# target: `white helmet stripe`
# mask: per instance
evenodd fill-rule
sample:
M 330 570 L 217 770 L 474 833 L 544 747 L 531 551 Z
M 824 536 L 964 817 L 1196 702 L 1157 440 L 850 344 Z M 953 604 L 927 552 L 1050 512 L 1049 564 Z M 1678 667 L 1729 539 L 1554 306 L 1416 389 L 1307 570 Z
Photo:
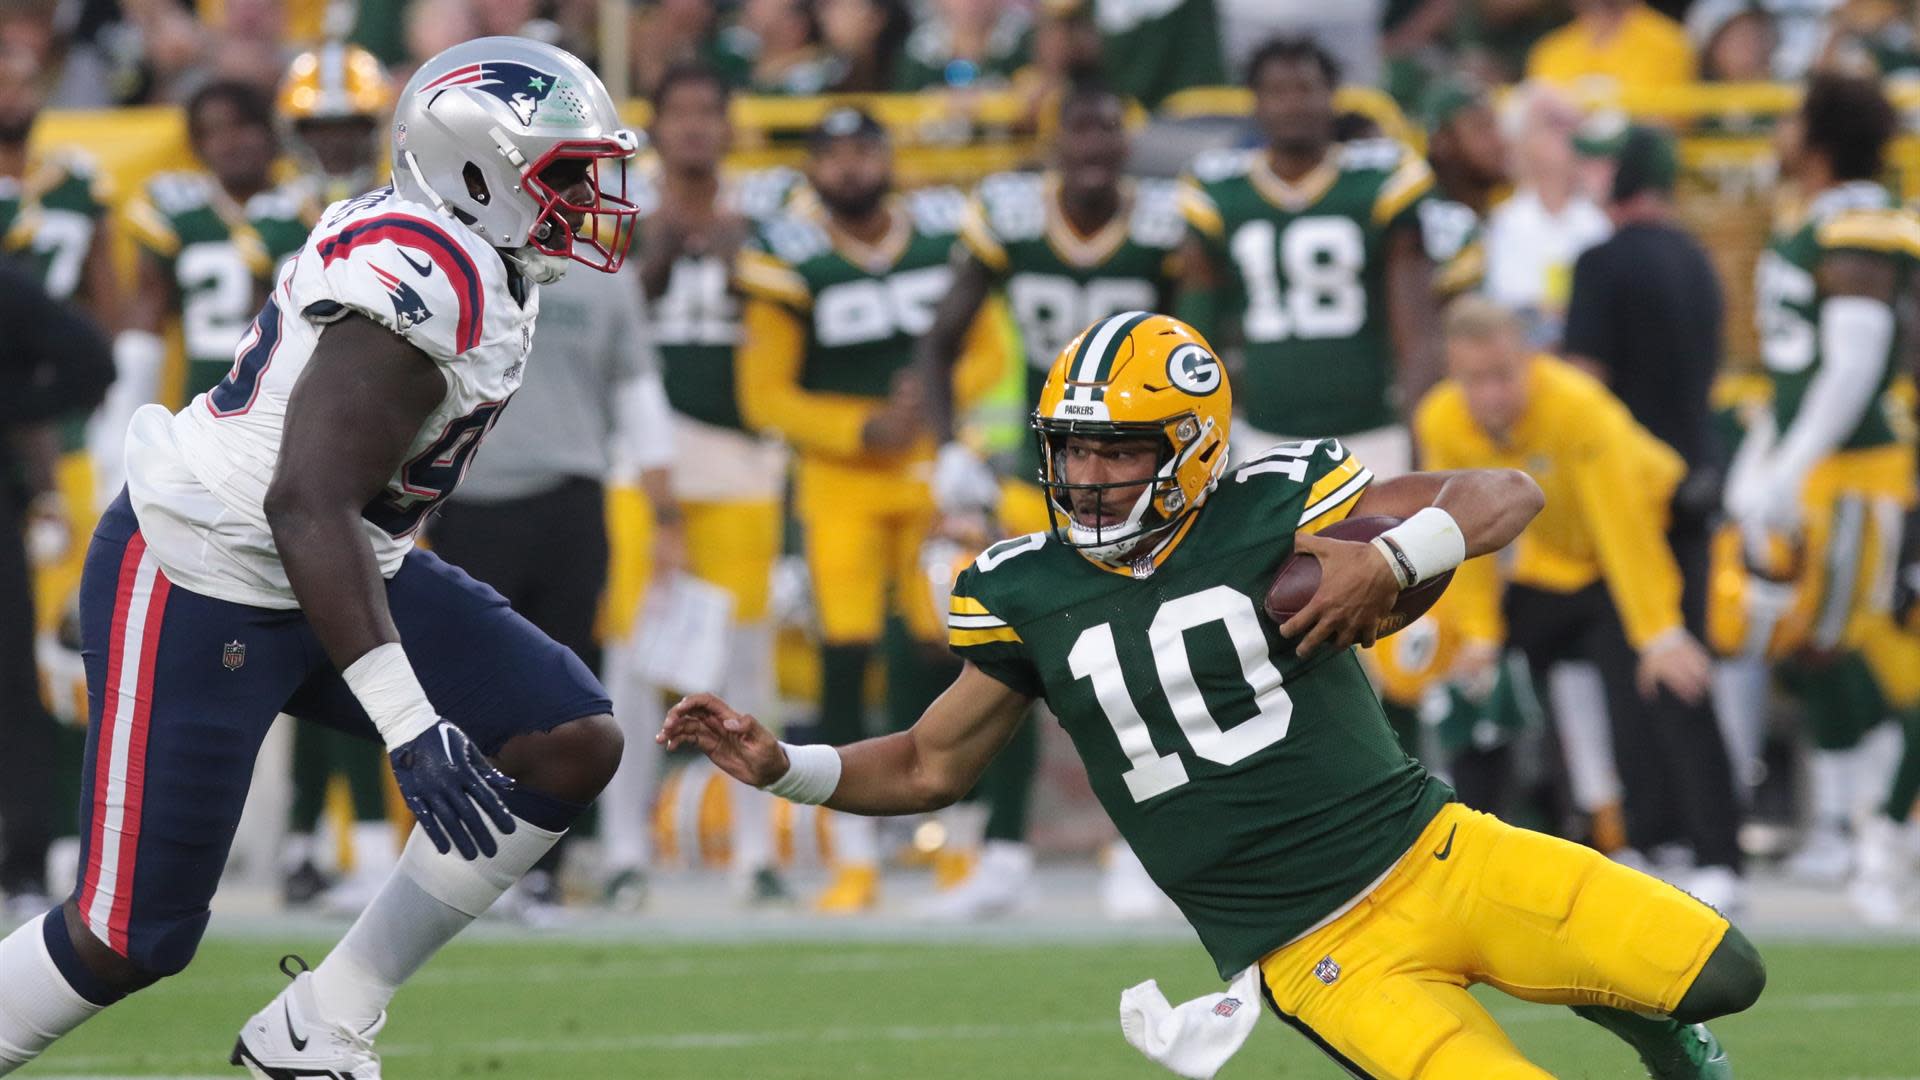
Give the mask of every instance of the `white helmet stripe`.
M 1128 311 L 1111 316 L 1088 332 L 1092 335 L 1088 346 L 1080 357 L 1078 368 L 1073 374 L 1074 381 L 1080 384 L 1073 388 L 1071 395 L 1076 400 L 1085 401 L 1092 400 L 1093 392 L 1092 384 L 1101 368 L 1103 357 L 1111 346 L 1114 335 L 1131 320 L 1148 314 L 1140 311 Z

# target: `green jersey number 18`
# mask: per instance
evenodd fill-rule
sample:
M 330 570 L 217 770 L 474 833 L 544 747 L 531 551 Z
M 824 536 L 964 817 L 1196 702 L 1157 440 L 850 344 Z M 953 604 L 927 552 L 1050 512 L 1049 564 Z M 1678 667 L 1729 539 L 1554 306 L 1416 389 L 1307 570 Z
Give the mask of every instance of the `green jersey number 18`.
M 1349 337 L 1360 332 L 1367 319 L 1367 295 L 1361 275 L 1366 263 L 1366 240 L 1358 223 L 1346 216 L 1301 217 L 1281 229 L 1270 219 L 1245 221 L 1231 236 L 1230 249 L 1244 282 L 1246 299 L 1243 327 L 1249 343 Z

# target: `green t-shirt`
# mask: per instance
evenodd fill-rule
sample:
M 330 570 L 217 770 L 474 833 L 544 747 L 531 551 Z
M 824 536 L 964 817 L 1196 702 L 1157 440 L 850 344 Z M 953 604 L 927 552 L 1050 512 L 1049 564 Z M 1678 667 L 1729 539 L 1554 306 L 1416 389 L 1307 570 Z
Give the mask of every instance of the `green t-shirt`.
M 136 243 L 161 264 L 177 290 L 181 333 L 187 364 L 183 401 L 217 385 L 232 367 L 234 351 L 251 322 L 280 262 L 302 248 L 316 215 L 312 202 L 294 185 L 262 192 L 238 208 L 209 174 L 184 172 L 155 175 L 127 212 Z
M 950 70 L 955 61 L 951 31 L 943 21 L 936 18 L 921 22 L 907 37 L 895 70 L 895 89 L 904 92 L 946 88 L 950 85 L 997 85 L 1007 83 L 1017 71 L 1028 63 L 1032 46 L 1032 24 L 1030 16 L 1016 8 L 1007 8 L 989 31 L 987 55 L 975 64 L 969 78 L 954 83 L 958 70 Z
M 1478 291 L 1485 282 L 1484 222 L 1479 213 L 1467 204 L 1443 197 L 1437 194 L 1422 201 L 1418 213 L 1424 248 L 1433 267 L 1433 287 L 1438 296 L 1445 298 Z
M 30 165 L 24 178 L 0 177 L 0 251 L 19 257 L 34 269 L 50 298 L 63 301 L 72 300 L 83 284 L 88 256 L 107 212 L 108 192 L 91 159 L 75 151 L 63 151 Z M 65 418 L 59 427 L 62 450 L 72 452 L 85 446 L 85 414 Z
M 1091 238 L 1078 235 L 1059 208 L 1056 177 L 1045 173 L 1019 172 L 993 175 L 978 184 L 961 230 L 961 240 L 970 255 L 993 273 L 1016 323 L 1026 361 L 1026 409 L 1036 408 L 1052 361 L 1080 332 L 1102 318 L 1129 310 L 1166 311 L 1177 283 L 1174 257 L 1184 235 L 1176 184 L 1158 180 L 1127 181 L 1120 210 L 1105 228 Z M 1016 467 L 1019 478 L 1033 480 L 1039 472 L 1038 446 L 1028 438 Z
M 954 583 L 949 635 L 957 654 L 1021 693 L 1044 697 L 1084 761 L 1095 794 L 1148 871 L 1191 922 L 1224 979 L 1231 977 L 1357 897 L 1400 858 L 1453 792 L 1401 750 L 1354 650 L 1325 652 L 1302 662 L 1262 609 L 1261 600 L 1301 528 L 1314 530 L 1346 516 L 1372 477 L 1338 442 L 1326 440 L 1275 447 L 1222 479 L 1154 570 L 1126 573 L 1096 564 L 1042 532 L 989 547 Z
M 1237 317 L 1243 364 L 1236 385 L 1236 404 L 1250 425 L 1270 434 L 1289 436 L 1343 435 L 1393 424 L 1398 418 L 1392 393 L 1395 365 L 1386 312 L 1387 237 L 1400 228 L 1418 228 L 1421 209 L 1434 184 L 1427 162 L 1396 141 L 1374 139 L 1336 145 L 1320 167 L 1292 186 L 1273 175 L 1264 149 L 1212 152 L 1197 159 L 1182 191 L 1188 223 L 1224 274 L 1227 306 Z
M 1844 252 L 1891 260 L 1897 275 L 1896 295 L 1903 293 L 1920 249 L 1920 217 L 1897 207 L 1885 188 L 1870 182 L 1856 182 L 1829 189 L 1812 201 L 1804 220 L 1777 231 L 1756 264 L 1756 314 L 1763 362 L 1772 384 L 1776 429 L 1784 433 L 1793 422 L 1806 391 L 1821 368 L 1819 319 L 1825 297 L 1817 281 L 1820 262 L 1829 253 Z M 1894 403 L 1888 393 L 1903 348 L 1896 333 L 1881 371 L 1876 396 L 1840 449 L 1863 449 L 1895 442 Z
M 808 391 L 884 399 L 889 394 L 895 374 L 911 364 L 914 342 L 931 328 L 935 309 L 951 283 L 950 255 L 965 203 L 960 192 L 942 188 L 917 191 L 901 199 L 894 233 L 861 253 L 836 244 L 816 214 L 794 213 L 771 218 L 759 228 L 759 246 L 792 275 L 803 297 L 768 293 L 770 299 L 791 303 L 808 328 L 800 384 Z
M 737 399 L 734 354 L 740 338 L 740 313 L 729 261 L 724 253 L 684 254 L 673 263 L 665 292 L 650 304 L 650 329 L 661 363 L 663 386 L 674 411 L 698 421 L 736 430 L 745 430 Z M 780 210 L 805 181 L 797 171 L 781 167 L 726 178 L 721 199 L 750 222 L 761 221 Z M 634 201 L 644 215 L 653 213 L 658 205 L 657 176 L 650 172 L 641 174 Z

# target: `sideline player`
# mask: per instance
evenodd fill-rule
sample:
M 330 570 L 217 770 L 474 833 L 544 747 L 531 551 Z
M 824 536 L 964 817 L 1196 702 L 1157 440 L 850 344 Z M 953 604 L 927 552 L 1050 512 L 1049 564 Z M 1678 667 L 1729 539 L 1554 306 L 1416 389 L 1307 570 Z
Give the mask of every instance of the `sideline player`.
M 1418 155 L 1391 139 L 1334 142 L 1338 64 L 1310 38 L 1278 38 L 1256 52 L 1247 71 L 1264 146 L 1205 154 L 1195 161 L 1185 187 L 1185 211 L 1191 227 L 1179 309 L 1192 325 L 1217 341 L 1216 327 L 1234 323 L 1242 357 L 1236 455 L 1241 458 L 1283 439 L 1338 435 L 1387 477 L 1411 466 L 1411 440 L 1403 418 L 1439 374 L 1430 263 L 1420 230 L 1421 205 L 1434 187 L 1432 170 Z
M 1223 367 L 1200 337 L 1174 319 L 1133 311 L 1094 323 L 1059 356 L 1035 416 L 1054 528 L 991 546 L 954 585 L 950 640 L 967 662 L 963 675 L 910 730 L 836 749 L 786 746 L 719 699 L 697 695 L 671 710 L 659 739 L 696 745 L 732 776 L 789 798 L 853 813 L 888 814 L 933 810 L 961 796 L 1042 696 L 1073 739 L 1103 806 L 1192 924 L 1225 979 L 1259 972 L 1270 1007 L 1357 1076 L 1435 1080 L 1546 1080 L 1525 1060 L 1467 988 L 1482 982 L 1529 1000 L 1570 1005 L 1631 1043 L 1657 1079 L 1726 1077 L 1725 1055 L 1699 1022 L 1749 1007 L 1765 983 L 1758 954 L 1723 917 L 1673 887 L 1572 843 L 1517 828 L 1456 803 L 1449 788 L 1399 749 L 1354 653 L 1405 588 L 1509 544 L 1544 504 L 1538 485 L 1510 469 L 1414 474 L 1380 483 L 1336 440 L 1282 444 L 1228 474 L 1231 395 Z M 1311 603 L 1282 627 L 1265 615 L 1260 598 L 1293 550 L 1316 556 L 1324 576 Z M 1369 545 L 1314 535 L 1341 518 L 1378 514 L 1406 519 Z
M 520 38 L 485 38 L 450 48 L 422 66 L 405 89 L 394 122 L 395 184 L 335 205 L 278 279 L 221 383 L 174 415 L 155 405 L 137 412 L 128 439 L 129 483 L 94 535 L 81 602 L 91 706 L 80 882 L 69 900 L 0 941 L 0 1075 L 13 1071 L 106 1006 L 187 966 L 203 933 L 262 738 L 277 713 L 347 727 L 387 743 L 396 780 L 419 821 L 394 874 L 317 971 L 283 959 L 292 984 L 243 1027 L 230 1060 L 263 1078 L 380 1076 L 374 1043 L 395 990 L 551 848 L 602 787 L 620 760 L 621 739 L 602 688 L 579 660 L 512 612 L 498 596 L 411 542 L 422 519 L 458 482 L 476 446 L 519 383 L 544 283 L 557 279 L 572 259 L 609 272 L 620 264 L 635 212 L 620 194 L 636 142 L 593 72 L 568 53 Z
M 1025 410 L 1036 407 L 1055 355 L 1088 323 L 1125 310 L 1168 307 L 1177 286 L 1177 252 L 1185 234 L 1175 183 L 1125 176 L 1130 151 L 1125 102 L 1110 86 L 1085 80 L 1069 86 L 1058 105 L 1058 132 L 1048 170 L 997 174 L 979 183 L 955 245 L 953 283 L 915 352 L 921 372 L 949 372 L 960 357 L 967 332 L 993 293 L 1003 293 L 1018 329 L 1025 358 Z M 1037 724 L 1022 726 L 985 775 L 978 798 L 987 804 L 978 858 L 966 878 L 928 904 L 927 915 L 971 919 L 1000 913 L 1019 903 L 1031 877 L 1032 853 L 1026 843 L 1030 797 L 1040 751 Z M 1046 498 L 1036 484 L 1040 463 L 1032 441 L 1024 439 L 999 478 L 970 448 L 943 430 L 944 444 L 934 472 L 934 492 L 942 513 L 953 521 L 986 512 L 1002 530 L 994 538 L 1046 528 Z M 1110 914 L 1123 917 L 1153 913 L 1165 904 L 1122 843 L 1109 848 L 1102 894 Z M 947 381 L 938 375 L 927 382 L 933 388 Z M 948 416 L 936 398 L 936 417 Z

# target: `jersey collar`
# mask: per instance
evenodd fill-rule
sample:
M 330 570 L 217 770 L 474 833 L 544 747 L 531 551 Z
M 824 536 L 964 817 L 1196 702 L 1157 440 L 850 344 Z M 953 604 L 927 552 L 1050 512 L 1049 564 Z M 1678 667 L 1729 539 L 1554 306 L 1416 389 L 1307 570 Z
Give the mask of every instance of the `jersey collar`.
M 1046 239 L 1050 247 L 1062 261 L 1077 268 L 1088 269 L 1098 267 L 1111 258 L 1125 240 L 1130 228 L 1136 185 L 1130 178 L 1121 180 L 1120 198 L 1112 218 L 1091 234 L 1083 234 L 1073 227 L 1061 203 L 1059 175 L 1049 170 L 1045 175 L 1044 195 L 1047 214 Z
M 904 255 L 910 243 L 913 230 L 912 218 L 897 196 L 889 196 L 887 204 L 889 227 L 879 240 L 870 244 L 849 235 L 835 225 L 831 215 L 816 204 L 819 219 L 837 253 L 866 272 L 874 274 L 883 273 L 893 268 Z
M 1319 201 L 1331 188 L 1339 173 L 1338 146 L 1331 146 L 1320 163 L 1297 182 L 1288 182 L 1273 172 L 1269 155 L 1264 149 L 1253 152 L 1255 156 L 1249 175 L 1252 185 L 1261 196 L 1278 208 L 1288 212 L 1299 212 Z
M 1147 553 L 1135 556 L 1124 565 L 1111 563 L 1080 553 L 1083 559 L 1097 569 L 1113 574 L 1127 576 L 1137 580 L 1143 580 L 1150 577 L 1162 566 L 1193 526 L 1204 506 L 1203 501 L 1174 528 L 1155 541 L 1154 545 Z

